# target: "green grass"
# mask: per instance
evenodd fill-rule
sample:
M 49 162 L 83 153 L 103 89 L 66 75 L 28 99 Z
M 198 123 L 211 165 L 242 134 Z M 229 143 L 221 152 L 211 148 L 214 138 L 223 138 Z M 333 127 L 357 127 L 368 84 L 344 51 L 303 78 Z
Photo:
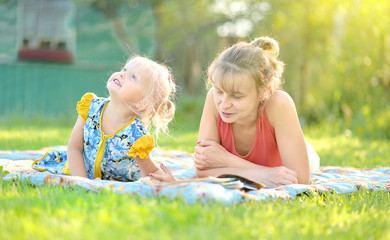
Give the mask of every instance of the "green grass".
M 68 188 L 48 186 L 39 188 L 29 187 L 24 184 L 15 184 L 2 182 L 0 194 L 1 198 L 0 205 L 0 239 L 7 239 L 114 239 L 287 239 L 388 239 L 390 235 L 388 224 L 390 220 L 390 202 L 389 194 L 384 192 L 369 192 L 363 191 L 347 195 L 315 195 L 301 198 L 291 201 L 276 201 L 260 203 L 246 203 L 233 206 L 225 207 L 217 203 L 188 205 L 181 200 L 172 201 L 167 199 L 143 199 L 137 196 L 129 195 L 120 195 L 108 192 L 93 193 L 82 190 L 73 190 Z
M 189 205 L 179 199 L 173 201 L 165 198 L 159 199 L 144 199 L 135 195 L 121 195 L 106 191 L 96 193 L 83 190 L 54 186 L 35 187 L 21 182 L 10 183 L 0 180 L 0 239 L 107 239 L 390 239 L 390 231 L 388 225 L 390 218 L 390 195 L 386 192 L 377 192 L 361 191 L 350 194 L 336 195 L 331 194 L 302 196 L 294 200 L 253 203 L 248 202 L 232 206 L 224 206 L 220 203 L 198 204 Z M 355 136 L 349 132 L 338 132 L 326 124 L 304 128 L 305 136 L 316 149 L 320 156 L 322 165 L 350 166 L 359 168 L 390 166 L 390 141 L 385 139 L 372 141 Z M 45 120 L 35 119 L 28 122 L 16 119 L 1 119 L 0 124 L 0 149 L 37 149 L 53 145 L 66 145 L 74 122 L 67 119 Z M 179 150 L 192 152 L 197 138 L 198 123 L 201 109 L 200 104 L 195 105 L 195 111 L 191 111 L 191 107 L 196 99 L 188 99 L 179 104 L 177 117 L 169 136 L 162 136 L 159 142 L 160 147 L 166 150 Z

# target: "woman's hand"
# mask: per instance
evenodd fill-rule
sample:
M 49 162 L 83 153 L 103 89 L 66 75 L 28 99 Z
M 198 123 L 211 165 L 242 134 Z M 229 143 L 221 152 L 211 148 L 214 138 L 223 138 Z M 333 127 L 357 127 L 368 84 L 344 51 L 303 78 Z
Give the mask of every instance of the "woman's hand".
M 161 162 L 160 167 L 163 170 L 158 170 L 154 172 L 149 174 L 150 177 L 157 180 L 161 182 L 173 182 L 177 181 L 175 177 L 172 174 L 168 168 L 166 167 L 165 167 Z
M 218 143 L 214 141 L 210 140 L 204 140 L 198 142 L 197 145 L 194 150 L 195 153 L 194 158 L 194 164 L 195 168 L 199 170 L 203 170 L 217 168 L 228 167 L 228 165 L 225 160 L 226 160 L 226 154 L 228 153 L 224 147 L 223 147 Z
M 260 170 L 261 171 L 257 170 L 256 169 L 257 173 L 253 173 L 246 177 L 250 180 L 264 184 L 267 187 L 272 187 L 270 188 L 278 187 L 283 185 L 298 184 L 297 173 L 294 171 L 283 166 L 279 166 L 281 167 L 274 167 L 264 168 Z

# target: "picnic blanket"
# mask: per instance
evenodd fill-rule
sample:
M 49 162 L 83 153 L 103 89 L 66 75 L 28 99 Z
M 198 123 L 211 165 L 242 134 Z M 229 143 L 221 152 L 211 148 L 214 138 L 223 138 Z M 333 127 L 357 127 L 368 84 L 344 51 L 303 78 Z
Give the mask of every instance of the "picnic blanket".
M 31 165 L 34 160 L 42 157 L 47 149 L 35 151 L 0 151 L 0 166 L 9 173 L 2 178 L 6 181 L 12 181 L 16 179 L 25 180 L 32 184 L 39 186 L 47 184 L 77 187 L 96 192 L 108 189 L 120 194 L 136 194 L 146 198 L 167 197 L 173 199 L 180 198 L 191 204 L 195 202 L 208 202 L 217 201 L 228 205 L 248 201 L 286 200 L 295 198 L 303 194 L 314 192 L 322 193 L 333 192 L 338 194 L 355 192 L 361 189 L 366 189 L 372 191 L 382 190 L 390 192 L 390 167 L 371 169 L 360 169 L 348 167 L 321 166 L 319 171 L 311 173 L 311 185 L 296 184 L 274 188 L 268 188 L 264 187 L 259 189 L 241 179 L 233 178 L 208 178 L 196 179 L 193 164 L 193 154 L 177 151 L 165 152 L 155 148 L 150 155 L 157 163 L 162 163 L 170 169 L 175 177 L 186 180 L 182 182 L 170 183 L 158 183 L 147 177 L 135 182 L 124 182 L 104 180 L 91 180 L 84 178 L 57 174 L 53 174 L 47 171 L 42 172 L 32 169 Z

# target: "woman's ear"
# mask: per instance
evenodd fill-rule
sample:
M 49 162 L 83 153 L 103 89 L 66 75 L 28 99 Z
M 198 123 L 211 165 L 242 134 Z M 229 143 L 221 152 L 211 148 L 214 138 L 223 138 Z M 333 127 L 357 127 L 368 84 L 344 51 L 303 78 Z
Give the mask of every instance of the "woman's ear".
M 264 102 L 270 97 L 271 93 L 271 91 L 272 91 L 270 86 L 267 87 L 263 89 L 258 92 L 258 99 L 260 102 Z
M 138 109 L 140 109 L 142 106 L 143 105 L 139 102 L 138 102 L 135 107 Z
M 257 97 L 258 102 L 260 102 L 261 103 L 265 101 L 265 97 L 264 90 L 260 90 L 259 92 L 258 90 Z

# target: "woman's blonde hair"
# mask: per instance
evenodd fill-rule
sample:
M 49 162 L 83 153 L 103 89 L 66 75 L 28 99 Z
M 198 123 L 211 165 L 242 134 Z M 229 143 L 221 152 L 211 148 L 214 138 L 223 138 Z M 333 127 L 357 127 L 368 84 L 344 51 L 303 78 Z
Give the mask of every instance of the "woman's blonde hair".
M 175 96 L 176 88 L 173 78 L 168 67 L 163 64 L 158 63 L 145 57 L 135 56 L 129 59 L 128 61 L 135 61 L 143 67 L 150 70 L 152 74 L 151 83 L 143 99 L 137 103 L 137 110 L 135 111 L 147 127 L 154 130 L 156 136 L 157 138 L 160 131 L 167 132 L 169 122 L 173 119 L 175 111 L 175 106 L 172 100 Z
M 275 40 L 269 37 L 259 37 L 249 43 L 245 42 L 239 42 L 226 49 L 217 56 L 209 67 L 207 83 L 208 87 L 210 87 L 214 85 L 216 81 L 224 88 L 224 79 L 230 78 L 231 79 L 238 75 L 247 74 L 255 81 L 256 87 L 258 94 L 263 90 L 262 103 L 268 100 L 271 96 L 281 84 L 283 69 L 284 71 L 284 63 L 278 60 L 277 57 L 279 53 L 279 45 Z M 226 91 L 227 89 L 222 89 Z

